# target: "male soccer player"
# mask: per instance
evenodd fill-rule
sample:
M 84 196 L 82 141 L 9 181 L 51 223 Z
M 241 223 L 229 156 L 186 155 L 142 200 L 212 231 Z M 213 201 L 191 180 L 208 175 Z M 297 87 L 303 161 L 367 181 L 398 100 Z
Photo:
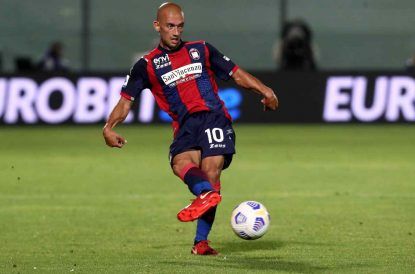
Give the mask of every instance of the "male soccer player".
M 210 247 L 207 239 L 215 217 L 216 207 L 221 200 L 220 189 L 220 179 L 221 171 L 230 165 L 235 149 L 235 135 L 232 127 L 230 115 L 218 95 L 218 90 L 214 75 L 224 80 L 231 78 L 240 86 L 253 91 L 263 96 L 262 102 L 265 110 L 275 110 L 278 106 L 278 101 L 272 89 L 266 86 L 259 80 L 237 66 L 227 57 L 222 54 L 209 43 L 202 41 L 186 42 L 181 39 L 184 26 L 184 13 L 179 5 L 172 3 L 164 3 L 158 8 L 157 18 L 153 23 L 154 29 L 160 34 L 160 42 L 158 47 L 137 61 L 131 70 L 122 88 L 120 100 L 113 110 L 103 130 L 105 141 L 108 146 L 122 148 L 126 142 L 124 138 L 116 133 L 113 128 L 127 117 L 133 101 L 141 91 L 147 88 L 151 90 L 160 108 L 168 113 L 173 120 L 174 139 L 170 147 L 170 164 L 175 175 L 182 179 L 196 198 L 193 202 L 184 208 L 177 214 L 177 218 L 183 222 L 198 220 L 194 245 L 191 252 L 198 255 L 216 255 L 217 251 Z

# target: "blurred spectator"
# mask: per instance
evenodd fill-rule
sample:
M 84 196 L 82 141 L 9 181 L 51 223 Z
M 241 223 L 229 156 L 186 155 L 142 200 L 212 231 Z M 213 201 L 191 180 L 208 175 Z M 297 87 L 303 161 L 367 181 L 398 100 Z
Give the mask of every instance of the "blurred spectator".
M 280 70 L 316 70 L 315 54 L 312 45 L 312 41 L 313 37 L 311 29 L 304 21 L 297 19 L 285 23 L 281 34 L 281 41 L 274 50 L 274 56 L 278 64 Z
M 57 41 L 52 43 L 43 57 L 38 64 L 38 69 L 45 71 L 68 71 L 68 62 L 67 60 L 63 58 L 63 51 L 64 47 L 62 43 Z
M 412 57 L 406 60 L 405 64 L 405 68 L 407 72 L 415 73 L 415 52 Z
M 27 56 L 17 56 L 14 60 L 15 64 L 15 68 L 16 72 L 21 73 L 28 73 L 33 72 L 35 71 L 35 67 L 31 58 Z

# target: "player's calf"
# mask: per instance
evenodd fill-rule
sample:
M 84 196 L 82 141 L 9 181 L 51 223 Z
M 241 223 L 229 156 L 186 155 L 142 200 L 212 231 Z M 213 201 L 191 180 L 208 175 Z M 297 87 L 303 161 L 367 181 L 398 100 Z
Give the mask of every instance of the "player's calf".
M 210 184 L 206 175 L 197 165 L 193 163 L 189 163 L 180 170 L 179 176 L 188 187 L 191 192 L 196 196 L 200 195 L 202 193 L 207 192 L 213 190 L 213 188 L 211 184 Z

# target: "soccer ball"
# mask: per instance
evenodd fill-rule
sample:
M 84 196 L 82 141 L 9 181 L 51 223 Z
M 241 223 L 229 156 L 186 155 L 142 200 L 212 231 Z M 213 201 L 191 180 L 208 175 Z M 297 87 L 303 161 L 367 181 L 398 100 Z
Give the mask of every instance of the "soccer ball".
M 231 217 L 231 224 L 232 228 L 236 235 L 243 239 L 250 240 L 258 239 L 263 236 L 266 232 L 269 226 L 270 222 L 270 216 L 267 210 L 261 203 L 254 201 L 245 201 L 238 205 L 233 211 Z

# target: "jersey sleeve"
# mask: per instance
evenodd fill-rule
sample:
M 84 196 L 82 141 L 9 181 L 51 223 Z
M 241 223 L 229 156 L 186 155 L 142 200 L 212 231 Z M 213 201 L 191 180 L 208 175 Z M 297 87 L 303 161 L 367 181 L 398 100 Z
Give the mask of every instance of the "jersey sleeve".
M 129 100 L 134 101 L 136 97 L 140 94 L 142 90 L 147 89 L 151 89 L 151 87 L 147 71 L 147 61 L 142 57 L 132 68 L 126 78 L 121 91 L 121 96 Z
M 206 46 L 209 52 L 209 59 L 211 66 L 211 68 L 215 75 L 219 78 L 223 80 L 229 80 L 229 79 L 232 75 L 238 68 L 238 66 L 233 63 L 228 57 L 224 55 L 209 43 L 206 43 Z

